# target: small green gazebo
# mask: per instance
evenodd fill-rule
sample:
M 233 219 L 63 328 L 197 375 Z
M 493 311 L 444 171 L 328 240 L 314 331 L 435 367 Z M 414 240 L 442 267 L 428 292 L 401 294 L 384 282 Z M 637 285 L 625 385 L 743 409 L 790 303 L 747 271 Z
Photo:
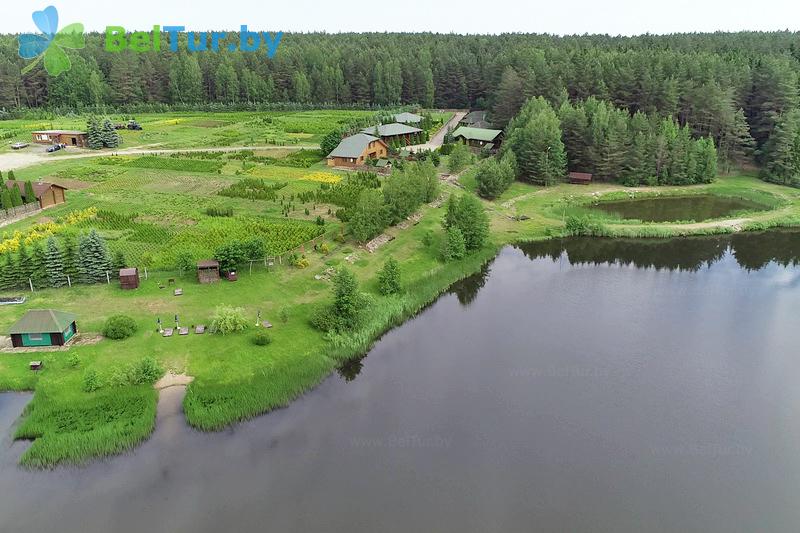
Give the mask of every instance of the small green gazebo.
M 70 313 L 53 310 L 30 310 L 18 321 L 11 327 L 10 332 L 13 347 L 31 347 L 60 346 L 65 344 L 77 333 L 76 316 Z

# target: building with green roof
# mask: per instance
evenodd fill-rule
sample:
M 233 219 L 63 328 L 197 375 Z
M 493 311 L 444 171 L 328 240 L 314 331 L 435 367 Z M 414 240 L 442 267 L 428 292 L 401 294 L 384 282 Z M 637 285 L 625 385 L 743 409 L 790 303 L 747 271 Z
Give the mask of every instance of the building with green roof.
M 30 310 L 12 326 L 9 332 L 13 347 L 33 347 L 60 346 L 66 344 L 77 333 L 76 316 L 70 313 L 47 309 L 49 310 Z
M 407 124 L 414 124 L 419 125 L 423 118 L 422 116 L 414 113 L 404 112 L 405 113 L 400 113 L 393 116 L 394 121 L 398 123 Z
M 473 148 L 482 149 L 486 148 L 492 150 L 498 148 L 503 138 L 503 130 L 490 129 L 467 127 L 461 126 L 452 132 L 452 136 L 455 140 L 468 145 Z
M 397 123 L 392 123 L 388 124 L 382 124 L 362 129 L 362 133 L 380 137 L 385 143 L 389 144 L 398 142 L 402 145 L 416 144 L 417 137 L 423 130 L 409 125 Z

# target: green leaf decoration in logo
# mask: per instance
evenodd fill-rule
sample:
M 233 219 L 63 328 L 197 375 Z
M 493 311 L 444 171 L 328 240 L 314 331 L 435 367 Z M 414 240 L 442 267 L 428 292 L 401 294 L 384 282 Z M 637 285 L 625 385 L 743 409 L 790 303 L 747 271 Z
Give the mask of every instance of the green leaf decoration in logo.
M 71 62 L 69 58 L 62 48 L 50 45 L 44 54 L 44 66 L 46 71 L 53 76 L 57 76 L 71 68 Z
M 81 49 L 85 47 L 84 26 L 80 23 L 74 23 L 66 26 L 59 31 L 54 37 L 53 42 L 57 46 L 70 49 Z

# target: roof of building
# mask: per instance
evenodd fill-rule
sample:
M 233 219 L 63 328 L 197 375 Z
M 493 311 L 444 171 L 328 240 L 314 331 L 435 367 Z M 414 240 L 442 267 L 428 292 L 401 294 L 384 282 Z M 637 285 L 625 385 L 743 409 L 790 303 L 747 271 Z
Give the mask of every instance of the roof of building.
M 119 274 L 120 277 L 133 276 L 138 276 L 138 269 L 136 268 L 122 268 L 124 269 L 120 269 Z
M 390 164 L 389 160 L 385 159 L 378 159 L 376 162 L 376 167 L 382 168 L 385 167 L 390 166 Z
M 60 188 L 66 190 L 66 187 L 46 182 L 32 182 L 34 193 L 37 199 L 40 199 L 42 195 L 53 187 Z M 15 180 L 9 180 L 5 182 L 7 189 L 15 186 L 19 189 L 22 196 L 25 196 L 25 181 Z
M 328 157 L 357 158 L 361 156 L 367 148 L 370 142 L 380 140 L 376 137 L 364 133 L 360 133 L 351 136 L 345 137 L 334 150 L 330 153 Z
M 377 127 L 379 137 L 383 137 L 418 133 L 422 131 L 421 129 L 404 124 L 396 123 L 389 124 L 383 124 L 362 129 L 362 133 L 374 135 Z
M 219 262 L 215 260 L 202 260 L 197 263 L 198 268 L 218 268 L 219 266 Z
M 462 137 L 469 140 L 476 140 L 488 142 L 494 141 L 502 132 L 502 130 L 467 127 L 461 126 L 451 133 L 453 137 Z
M 479 122 L 485 122 L 487 113 L 485 110 L 477 110 L 470 112 L 462 118 L 461 122 L 468 124 L 473 124 Z
M 399 123 L 420 123 L 423 117 L 413 113 L 405 112 L 394 115 L 394 120 Z
M 76 320 L 76 316 L 70 313 L 48 309 L 46 310 L 30 310 L 18 321 L 12 326 L 9 332 L 10 334 L 49 333 L 56 333 L 64 331 Z
M 33 134 L 63 134 L 82 135 L 86 135 L 86 131 L 70 130 L 38 130 L 30 132 Z

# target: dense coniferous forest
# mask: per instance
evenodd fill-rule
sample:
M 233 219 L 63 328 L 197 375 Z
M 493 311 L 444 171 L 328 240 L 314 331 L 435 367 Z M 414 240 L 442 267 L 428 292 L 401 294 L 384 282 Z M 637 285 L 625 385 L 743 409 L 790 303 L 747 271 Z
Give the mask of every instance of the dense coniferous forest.
M 273 60 L 261 52 L 187 53 L 185 43 L 176 54 L 164 47 L 159 53 L 108 52 L 103 49 L 104 35 L 88 34 L 86 48 L 72 53 L 73 69 L 54 79 L 40 69 L 20 78 L 23 60 L 17 56 L 15 35 L 0 36 L 0 109 L 13 110 L 28 108 L 75 109 L 90 106 L 107 106 L 119 109 L 199 108 L 255 106 L 280 102 L 302 105 L 372 105 L 417 104 L 427 107 L 490 109 L 495 126 L 505 127 L 529 97 L 542 96 L 558 112 L 566 102 L 574 104 L 593 97 L 633 116 L 639 111 L 651 121 L 672 116 L 695 139 L 711 137 L 725 166 L 755 157 L 768 179 L 797 185 L 800 174 L 800 115 L 798 109 L 799 34 L 787 32 L 760 33 L 745 32 L 631 37 L 522 35 L 474 36 L 431 34 L 286 34 Z

